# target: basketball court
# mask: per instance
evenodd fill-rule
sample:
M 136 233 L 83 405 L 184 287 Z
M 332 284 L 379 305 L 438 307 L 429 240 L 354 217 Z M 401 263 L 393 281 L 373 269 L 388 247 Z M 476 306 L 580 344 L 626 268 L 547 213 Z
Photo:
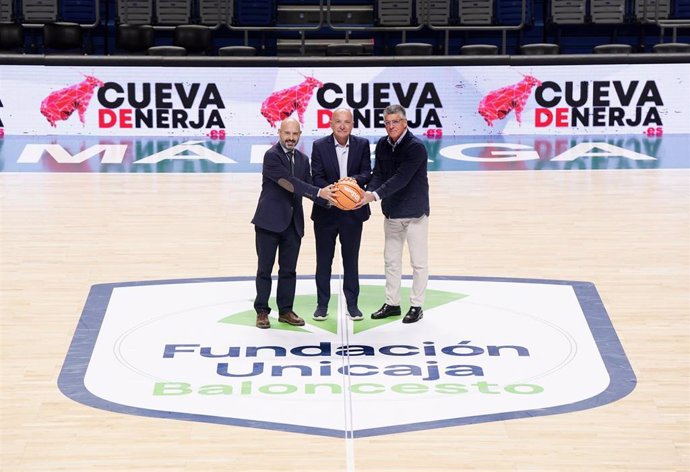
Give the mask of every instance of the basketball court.
M 514 416 L 495 414 L 493 419 L 454 425 L 403 420 L 403 426 L 357 437 L 349 427 L 361 423 L 371 397 L 342 390 L 341 406 L 330 413 L 342 423 L 343 437 L 315 433 L 313 428 L 271 426 L 246 421 L 239 425 L 141 412 L 136 408 L 115 411 L 86 405 L 63 394 L 57 384 L 76 332 L 90 328 L 79 321 L 93 285 L 159 281 L 209 284 L 236 278 L 251 278 L 256 266 L 251 220 L 260 184 L 258 173 L 186 173 L 2 172 L 3 398 L 3 470 L 51 470 L 348 470 L 367 471 L 390 470 L 688 470 L 689 315 L 690 205 L 688 168 L 591 168 L 593 159 L 581 158 L 578 168 L 550 170 L 492 170 L 430 172 L 431 195 L 430 244 L 431 273 L 434 277 L 532 281 L 578 281 L 592 283 L 625 354 L 617 360 L 632 367 L 617 382 L 629 382 L 624 397 L 573 411 Z M 360 261 L 361 273 L 381 277 L 383 236 L 380 208 L 373 208 L 373 218 L 366 223 Z M 519 332 L 511 339 L 477 338 L 476 306 L 459 304 L 453 314 L 462 318 L 455 342 L 520 341 Z M 298 267 L 306 292 L 315 267 L 313 235 L 308 226 Z M 395 328 L 376 341 L 381 345 L 393 344 L 434 320 L 433 308 L 418 325 L 389 324 Z M 280 343 L 286 331 L 273 329 L 264 331 L 238 326 L 264 345 Z M 309 425 L 320 405 L 298 402 L 293 405 L 299 423 Z M 114 392 L 128 389 L 126 384 L 101 371 L 103 387 Z M 336 318 L 353 343 L 358 339 L 347 320 Z M 586 368 L 578 371 L 576 384 L 592 381 Z M 305 336 L 310 345 L 321 341 L 317 328 Z M 169 342 L 188 343 L 195 337 L 172 336 Z M 434 411 L 434 406 L 421 400 L 415 408 Z M 414 401 L 400 405 L 401 420 Z M 191 301 L 191 307 L 204 305 L 204 297 Z M 434 422 L 445 416 L 438 410 Z
M 106 59 L 46 67 L 38 64 L 4 66 L 0 116 L 0 201 L 2 392 L 2 470 L 13 471 L 362 471 L 686 471 L 690 469 L 690 193 L 687 64 L 599 64 L 587 66 L 512 64 L 489 66 L 437 64 L 431 81 L 428 68 L 393 64 L 340 69 L 318 63 L 295 67 L 114 67 Z M 361 98 L 354 133 L 375 142 L 383 134 L 378 105 L 400 96 L 408 101 L 409 124 L 427 148 L 430 189 L 430 277 L 422 321 L 407 326 L 398 319 L 372 320 L 367 316 L 383 304 L 383 219 L 378 202 L 365 226 L 359 260 L 363 321 L 349 320 L 341 303 L 341 261 L 335 261 L 329 320 L 315 322 L 315 242 L 310 220 L 301 247 L 295 310 L 308 321 L 302 328 L 284 325 L 271 313 L 272 329 L 257 330 L 253 308 L 256 257 L 252 219 L 260 191 L 263 154 L 276 140 L 275 120 L 293 113 L 304 123 L 299 148 L 309 156 L 314 139 L 327 134 L 329 114 L 336 106 Z M 402 309 L 407 311 L 411 269 L 405 252 Z

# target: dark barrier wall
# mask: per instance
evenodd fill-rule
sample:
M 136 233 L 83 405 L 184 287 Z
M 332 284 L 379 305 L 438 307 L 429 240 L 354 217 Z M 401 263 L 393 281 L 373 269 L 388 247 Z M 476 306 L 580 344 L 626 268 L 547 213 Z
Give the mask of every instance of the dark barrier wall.
M 532 65 L 577 65 L 585 67 L 592 64 L 657 64 L 680 63 L 690 64 L 690 54 L 682 53 L 670 54 L 648 53 L 650 54 L 604 54 L 517 56 L 432 56 L 417 57 L 369 56 L 351 58 L 329 57 L 266 57 L 198 56 L 175 57 L 167 56 L 90 56 L 64 55 L 32 55 L 0 54 L 0 65 L 43 65 L 80 66 L 84 65 L 97 66 L 159 66 L 192 67 L 196 66 L 211 67 L 264 67 L 312 67 L 432 66 L 441 65 L 454 66 L 501 65 L 519 66 Z

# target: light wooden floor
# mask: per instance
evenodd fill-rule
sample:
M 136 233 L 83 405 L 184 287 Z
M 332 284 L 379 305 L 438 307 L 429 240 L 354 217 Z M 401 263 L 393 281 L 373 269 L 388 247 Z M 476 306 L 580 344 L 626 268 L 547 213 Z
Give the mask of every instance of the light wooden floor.
M 690 465 L 690 174 L 688 170 L 603 171 L 577 171 L 432 173 L 431 274 L 554 279 L 590 281 L 595 283 L 637 376 L 638 386 L 628 397 L 602 407 L 572 413 L 358 439 L 349 452 L 344 440 L 229 426 L 132 416 L 90 408 L 61 395 L 57 387 L 57 378 L 91 284 L 100 283 L 202 277 L 251 275 L 256 271 L 251 223 L 261 177 L 253 174 L 0 174 L 2 310 L 1 319 L 2 444 L 1 469 L 8 472 L 39 471 L 205 472 L 216 471 L 427 471 L 440 470 L 525 471 L 689 471 Z M 361 274 L 382 274 L 382 234 L 380 209 L 374 208 L 374 218 L 365 225 Z M 313 234 L 308 228 L 297 273 L 314 274 Z

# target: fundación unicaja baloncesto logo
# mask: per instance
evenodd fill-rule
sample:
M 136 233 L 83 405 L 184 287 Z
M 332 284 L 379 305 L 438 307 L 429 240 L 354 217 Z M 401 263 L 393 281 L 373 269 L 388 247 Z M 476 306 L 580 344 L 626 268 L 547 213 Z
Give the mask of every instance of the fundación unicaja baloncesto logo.
M 70 398 L 93 407 L 136 415 L 216 423 L 338 437 L 361 437 L 569 412 L 600 406 L 626 396 L 634 388 L 636 379 L 594 286 L 587 282 L 461 277 L 430 277 L 422 322 L 411 325 L 400 323 L 400 317 L 352 322 L 339 308 L 337 295 L 332 297 L 328 321 L 311 321 L 316 299 L 313 277 L 298 278 L 295 309 L 308 323 L 300 328 L 273 321 L 271 330 L 256 329 L 253 308 L 254 278 L 232 278 L 113 283 L 93 286 L 59 378 L 59 388 Z M 360 309 L 368 315 L 384 301 L 384 280 L 380 277 L 361 277 Z M 404 280 L 402 299 L 406 300 L 410 280 Z M 332 293 L 338 293 L 337 280 Z

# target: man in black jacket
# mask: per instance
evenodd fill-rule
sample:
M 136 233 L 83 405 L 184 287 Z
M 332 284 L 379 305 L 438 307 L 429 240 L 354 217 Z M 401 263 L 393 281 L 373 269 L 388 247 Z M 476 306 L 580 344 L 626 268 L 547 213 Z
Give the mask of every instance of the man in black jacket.
M 385 288 L 386 300 L 382 307 L 371 315 L 374 320 L 401 315 L 400 294 L 403 246 L 407 241 L 413 273 L 413 278 L 410 296 L 410 308 L 403 319 L 403 323 L 413 323 L 421 319 L 423 315 L 422 309 L 428 278 L 428 241 L 429 187 L 427 175 L 427 165 L 428 157 L 425 145 L 408 130 L 405 109 L 398 104 L 385 107 L 383 114 L 387 135 L 378 141 L 375 151 L 375 164 L 372 177 L 366 193 L 359 206 L 380 200 L 385 218 L 384 225 L 385 240 L 384 255 L 386 284 Z
M 317 306 L 313 316 L 313 320 L 325 320 L 328 316 L 327 310 L 331 293 L 330 287 L 333 261 L 336 244 L 336 238 L 340 240 L 343 268 L 343 290 L 345 297 L 348 315 L 355 321 L 363 319 L 363 315 L 358 307 L 359 285 L 358 259 L 363 226 L 363 222 L 369 219 L 370 211 L 368 206 L 351 211 L 344 211 L 334 207 L 328 209 L 314 204 L 311 217 L 314 222 L 317 264 L 315 277 L 317 289 Z M 364 188 L 371 178 L 370 144 L 367 139 L 351 135 L 353 124 L 352 112 L 344 107 L 333 111 L 331 122 L 332 134 L 316 140 L 312 146 L 311 160 L 313 183 L 318 186 L 325 186 L 343 179 L 354 179 L 360 187 Z
M 304 219 L 302 203 L 302 196 L 312 199 L 318 204 L 327 205 L 334 202 L 335 190 L 328 186 L 321 188 L 312 185 L 310 166 L 307 156 L 296 149 L 301 133 L 300 123 L 291 117 L 282 121 L 279 131 L 279 142 L 268 150 L 264 156 L 262 175 L 262 188 L 255 214 L 251 222 L 255 225 L 256 236 L 255 240 L 258 259 L 258 266 L 256 278 L 256 289 L 257 293 L 254 305 L 257 315 L 256 326 L 263 329 L 270 328 L 269 314 L 271 310 L 268 304 L 272 282 L 271 275 L 277 251 L 279 267 L 277 291 L 278 321 L 297 326 L 304 326 L 304 320 L 293 311 L 296 283 L 296 266 L 304 230 Z

